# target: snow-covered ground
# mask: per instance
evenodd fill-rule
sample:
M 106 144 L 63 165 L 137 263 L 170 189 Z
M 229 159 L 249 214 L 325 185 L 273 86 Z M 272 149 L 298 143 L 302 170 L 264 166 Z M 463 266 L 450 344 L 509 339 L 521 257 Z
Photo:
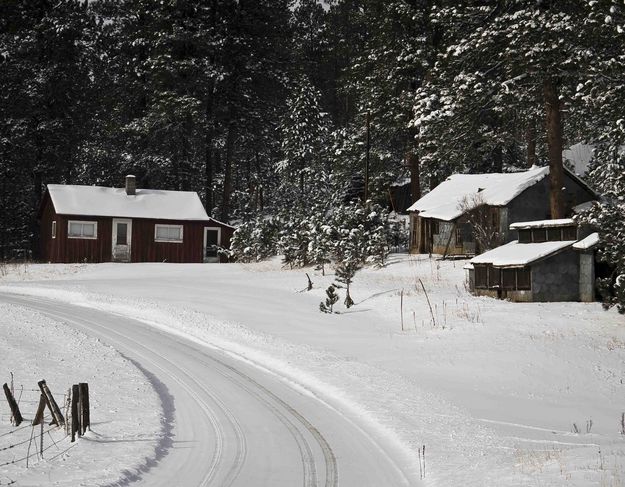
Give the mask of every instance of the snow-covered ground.
M 415 479 L 419 478 L 418 448 L 426 445 L 425 485 L 442 486 L 584 486 L 615 487 L 625 484 L 625 437 L 620 430 L 621 413 L 625 411 L 625 319 L 613 311 L 604 312 L 599 304 L 565 303 L 514 303 L 470 296 L 464 286 L 464 261 L 438 262 L 423 256 L 393 255 L 386 269 L 365 269 L 357 274 L 352 293 L 357 306 L 334 315 L 321 314 L 317 308 L 334 276 L 307 269 L 284 270 L 277 260 L 256 264 L 207 265 L 161 264 L 35 265 L 0 269 L 0 292 L 16 292 L 55 298 L 136 318 L 153 325 L 209 343 L 249 362 L 278 372 L 350 416 L 364 428 L 393 445 L 400 461 L 411 466 Z M 117 361 L 105 358 L 108 374 L 132 373 L 120 357 Z M 39 352 L 31 348 L 19 359 L 30 372 Z M 126 454 L 129 467 L 146 453 L 144 444 Z M 79 454 L 68 451 L 66 465 L 75 456 L 78 465 L 91 454 L 81 445 Z M 64 386 L 65 373 L 46 373 L 49 383 Z M 89 467 L 89 474 L 113 475 L 96 464 Z M 91 369 L 81 369 L 80 377 L 71 380 L 89 381 Z M 305 271 L 311 275 L 315 288 L 307 293 Z M 127 392 L 134 402 L 147 396 Z M 403 330 L 400 310 L 403 294 Z M 50 461 L 46 469 L 60 468 Z
M 13 372 L 14 389 L 24 421 L 17 429 L 10 425 L 11 414 L 2 394 L 0 417 L 0 485 L 9 485 L 14 481 L 21 486 L 57 485 L 62 486 L 91 485 L 104 485 L 118 480 L 127 474 L 126 470 L 133 467 L 138 468 L 153 457 L 162 437 L 161 414 L 158 398 L 146 376 L 112 348 L 75 330 L 64 324 L 23 308 L 0 303 L 0 369 L 3 381 L 9 383 Z M 39 402 L 38 381 L 45 379 L 58 404 L 63 409 L 65 395 L 68 388 L 80 382 L 90 383 L 90 395 L 92 426 L 81 441 L 72 444 L 64 433 L 64 429 L 50 426 L 51 417 L 47 410 L 43 441 L 43 461 L 39 456 L 40 427 L 29 427 Z M 28 467 L 24 459 L 30 455 Z

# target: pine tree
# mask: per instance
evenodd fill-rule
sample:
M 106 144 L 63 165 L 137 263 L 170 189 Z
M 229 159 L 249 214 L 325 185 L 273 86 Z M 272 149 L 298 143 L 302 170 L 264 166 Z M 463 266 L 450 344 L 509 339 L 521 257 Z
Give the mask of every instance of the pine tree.
M 419 130 L 420 148 L 428 154 L 427 164 L 433 166 L 452 157 L 455 161 L 445 172 L 471 167 L 471 158 L 490 147 L 491 170 L 500 170 L 507 146 L 514 142 L 517 147 L 508 152 L 520 160 L 522 135 L 518 125 L 537 126 L 536 114 L 541 112 L 545 127 L 544 136 L 534 139 L 543 144 L 542 152 L 550 164 L 551 212 L 553 218 L 562 217 L 563 205 L 561 190 L 563 185 L 562 146 L 567 133 L 561 117 L 567 103 L 580 81 L 592 79 L 611 53 L 606 48 L 611 35 L 603 20 L 593 13 L 593 8 L 609 13 L 608 1 L 599 7 L 596 2 L 540 2 L 527 1 L 486 2 L 478 5 L 471 2 L 460 2 L 452 7 L 434 8 L 431 15 L 431 23 L 439 26 L 443 37 L 443 46 L 426 85 L 418 92 L 414 124 Z M 574 119 L 583 119 L 583 113 L 568 108 L 567 123 L 571 128 L 580 126 Z M 435 171 L 434 178 L 448 175 Z
M 329 314 L 333 313 L 333 306 L 338 302 L 339 298 L 338 294 L 336 293 L 336 289 L 334 285 L 330 285 L 326 290 L 326 297 L 325 302 L 321 302 L 319 306 L 320 311 L 325 313 L 329 313 Z

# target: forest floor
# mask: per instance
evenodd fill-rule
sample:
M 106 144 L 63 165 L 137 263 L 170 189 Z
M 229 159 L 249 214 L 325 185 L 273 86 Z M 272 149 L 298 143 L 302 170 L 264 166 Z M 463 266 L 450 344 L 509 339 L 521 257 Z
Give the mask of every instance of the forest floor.
M 625 485 L 625 437 L 621 430 L 621 415 L 625 410 L 625 318 L 594 303 L 514 303 L 470 295 L 464 287 L 464 261 L 436 261 L 424 256 L 392 255 L 386 268 L 359 270 L 352 288 L 353 308 L 336 305 L 337 314 L 320 314 L 318 306 L 334 276 L 310 269 L 284 269 L 278 260 L 253 264 L 205 265 L 169 264 L 27 265 L 0 268 L 0 292 L 44 297 L 127 316 L 170 332 L 207 342 L 260 367 L 274 371 L 353 418 L 355 422 L 392 444 L 398 461 L 417 479 L 424 476 L 424 486 L 581 486 L 614 487 Z M 32 367 L 44 351 L 73 360 L 71 340 L 80 342 L 81 336 L 56 329 L 51 334 L 37 317 L 4 308 L 0 336 L 5 353 L 0 359 L 0 368 L 6 376 L 16 363 L 25 364 L 15 374 L 29 384 L 44 376 L 64 389 L 73 380 L 87 381 L 92 373 L 125 374 L 139 392 L 127 391 L 133 403 L 146 400 L 148 408 L 158 402 L 144 390 L 150 383 L 128 362 L 101 343 L 89 353 L 103 361 L 94 360 L 79 376 L 53 371 L 54 365 Z M 45 337 L 62 335 L 66 338 L 26 348 L 7 331 L 13 329 Z M 142 445 L 136 442 L 134 451 L 125 451 L 126 468 L 142 461 Z M 0 468 L 0 484 L 18 476 L 23 472 L 12 466 Z M 66 465 L 73 456 L 91 455 L 82 448 L 68 451 Z M 417 457 L 424 444 L 426 448 L 425 474 Z M 147 418 L 145 429 L 158 431 L 156 418 Z M 306 292 L 306 272 L 312 277 L 313 289 Z M 104 466 L 92 465 L 91 474 Z M 57 467 L 48 462 L 43 470 Z

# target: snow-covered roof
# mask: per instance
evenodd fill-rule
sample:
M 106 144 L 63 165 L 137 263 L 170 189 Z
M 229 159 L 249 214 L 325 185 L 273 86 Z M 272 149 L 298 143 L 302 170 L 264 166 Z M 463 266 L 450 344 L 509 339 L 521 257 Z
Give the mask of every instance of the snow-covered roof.
M 593 206 L 595 202 L 593 201 L 586 201 L 588 202 L 584 202 L 577 205 L 572 208 L 573 213 L 577 214 L 581 213 L 581 212 L 589 209 Z
M 470 205 L 478 202 L 494 206 L 504 206 L 525 190 L 544 178 L 549 174 L 549 167 L 534 167 L 527 171 L 512 173 L 471 174 L 454 174 L 408 208 L 408 211 L 418 211 L 421 217 L 434 218 L 446 221 L 454 220 L 464 213 L 461 207 L 465 201 Z
M 585 238 L 573 244 L 573 248 L 577 250 L 586 250 L 590 249 L 599 243 L 600 239 L 599 234 L 595 232 L 589 235 Z
M 490 264 L 496 267 L 517 267 L 524 266 L 562 250 L 573 245 L 576 241 L 559 241 L 536 243 L 519 243 L 516 240 L 501 246 L 477 256 L 469 261 L 472 264 Z
M 47 187 L 56 212 L 65 215 L 105 216 L 116 217 L 179 220 L 210 220 L 196 192 L 137 189 L 135 195 L 127 195 L 124 188 L 111 188 L 94 186 L 49 184 Z
M 544 228 L 558 227 L 576 225 L 575 220 L 568 218 L 564 219 L 556 219 L 535 221 L 523 222 L 517 222 L 510 225 L 511 230 L 517 229 Z

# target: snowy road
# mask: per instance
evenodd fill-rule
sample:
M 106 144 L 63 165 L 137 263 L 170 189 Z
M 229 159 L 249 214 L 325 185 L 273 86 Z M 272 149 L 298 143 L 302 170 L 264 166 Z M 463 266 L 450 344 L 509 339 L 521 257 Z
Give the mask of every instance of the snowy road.
M 156 443 L 153 456 L 140 473 L 129 472 L 120 485 L 180 486 L 326 486 L 394 486 L 409 485 L 405 475 L 389 455 L 363 430 L 348 418 L 308 392 L 291 384 L 283 378 L 205 344 L 169 334 L 144 323 L 93 309 L 65 304 L 46 299 L 1 294 L 0 301 L 34 309 L 56 320 L 61 321 L 111 345 L 137 364 L 151 380 L 160 397 L 163 409 L 163 438 Z

